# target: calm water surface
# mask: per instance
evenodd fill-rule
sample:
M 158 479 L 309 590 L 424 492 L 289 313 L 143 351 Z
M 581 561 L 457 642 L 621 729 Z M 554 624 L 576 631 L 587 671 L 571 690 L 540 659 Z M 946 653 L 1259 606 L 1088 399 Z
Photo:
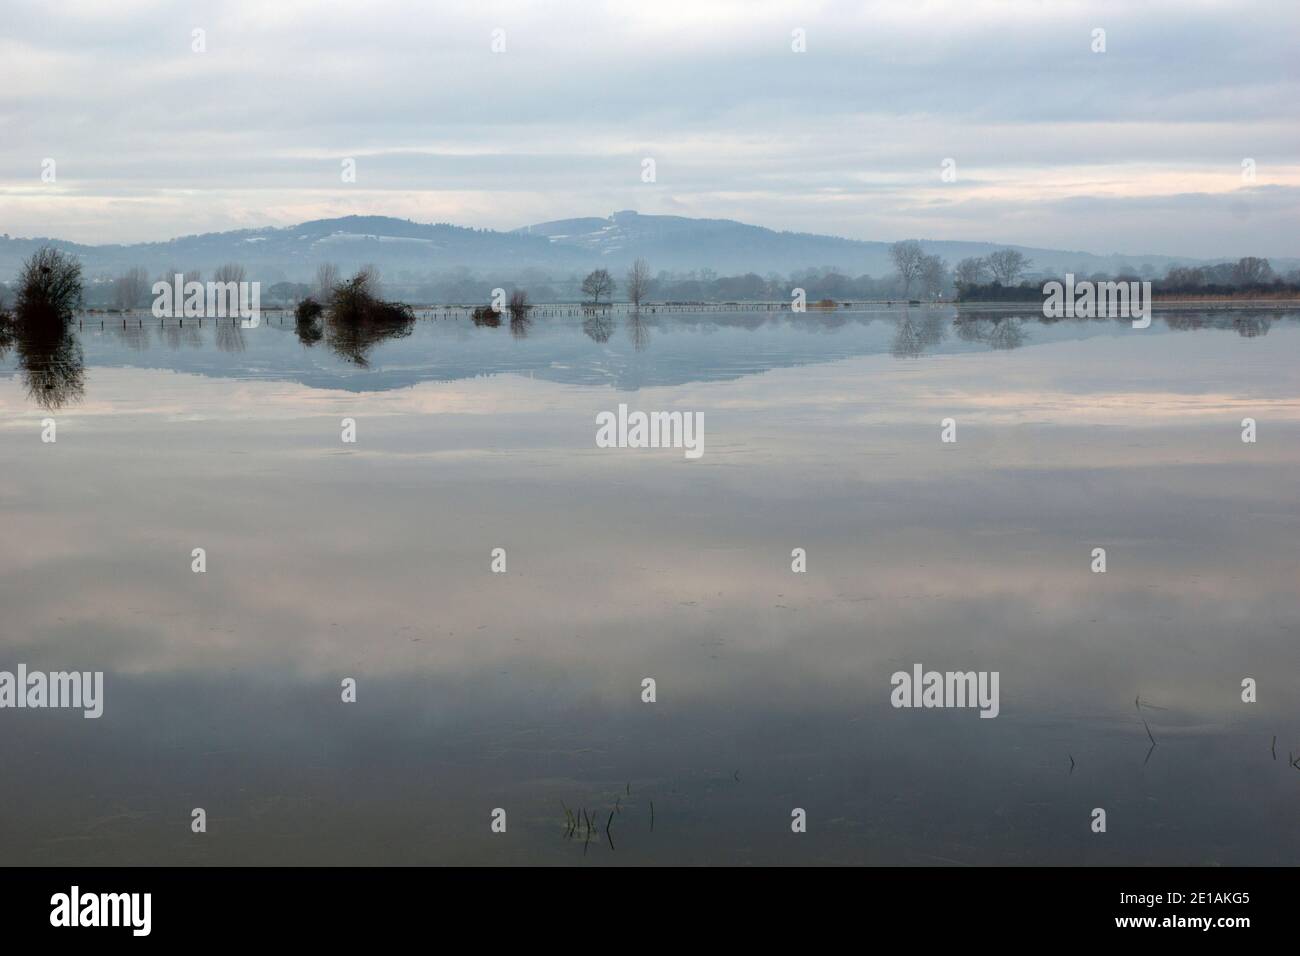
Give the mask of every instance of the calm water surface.
M 546 318 L 492 328 L 438 318 L 377 342 L 297 335 L 291 320 L 250 328 L 94 318 L 57 352 L 0 357 L 0 668 L 105 670 L 105 712 L 0 710 L 0 859 L 9 864 L 470 863 L 1294 864 L 1300 861 L 1300 726 L 1297 465 L 1300 461 L 1300 316 L 1280 313 L 1159 314 L 1151 327 L 962 314 L 945 309 L 797 317 L 755 313 Z M 890 674 L 918 662 L 934 670 L 999 670 L 1002 714 L 890 708 Z M 704 413 L 705 454 L 595 448 L 595 415 L 618 406 Z M 567 838 L 564 807 L 586 809 L 602 830 Z M 1108 573 L 1090 573 L 1092 548 L 1108 549 Z M 1092 808 L 1107 809 L 1108 833 L 1089 832 Z M 190 832 L 191 808 L 206 808 L 208 833 Z M 1241 703 L 1242 678 L 1259 681 L 1258 703 Z M 808 833 L 790 833 L 792 808 L 807 810 Z M 495 547 L 507 549 L 508 573 L 489 573 Z M 357 703 L 339 701 L 343 678 L 357 678 Z M 340 442 L 343 417 L 357 420 L 357 444 Z M 957 444 L 938 441 L 945 417 L 957 420 Z M 808 573 L 790 572 L 794 547 L 807 549 Z M 658 702 L 641 703 L 642 678 L 656 678 Z M 190 572 L 194 547 L 207 549 L 207 574 Z M 1257 419 L 1258 442 L 1241 442 L 1242 418 Z M 508 811 L 507 834 L 488 828 L 496 807 Z M 57 420 L 57 443 L 40 442 L 45 417 Z

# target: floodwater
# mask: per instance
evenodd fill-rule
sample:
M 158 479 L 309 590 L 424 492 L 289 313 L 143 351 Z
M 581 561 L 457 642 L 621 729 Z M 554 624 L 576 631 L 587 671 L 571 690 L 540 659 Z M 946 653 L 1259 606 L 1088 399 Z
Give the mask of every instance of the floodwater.
M 1300 314 L 1161 312 L 1146 331 L 1118 322 L 1040 322 L 1032 316 L 915 309 L 799 316 L 738 312 L 549 317 L 491 327 L 445 318 L 346 336 L 265 317 L 261 326 L 89 317 L 71 339 L 0 356 L 0 669 L 104 671 L 103 717 L 52 709 L 0 709 L 0 860 L 10 864 L 1297 864 L 1300 856 L 1300 610 L 1297 554 L 1300 526 Z M 618 408 L 702 413 L 705 453 L 692 461 L 680 449 L 596 448 L 596 414 Z M 892 708 L 892 673 L 924 669 L 999 672 L 1000 710 Z M 193 809 L 206 810 L 206 833 L 191 832 Z M 793 549 L 806 550 L 807 572 L 791 571 Z M 1106 549 L 1107 572 L 1093 573 L 1094 548 Z M 807 832 L 791 832 L 794 809 L 806 811 Z M 1256 442 L 1242 442 L 1244 417 L 1256 420 Z M 492 573 L 494 548 L 505 549 L 506 573 Z M 940 441 L 944 418 L 954 419 L 956 442 Z M 193 549 L 205 549 L 206 572 L 192 572 Z M 1106 810 L 1106 833 L 1093 832 L 1094 808 Z

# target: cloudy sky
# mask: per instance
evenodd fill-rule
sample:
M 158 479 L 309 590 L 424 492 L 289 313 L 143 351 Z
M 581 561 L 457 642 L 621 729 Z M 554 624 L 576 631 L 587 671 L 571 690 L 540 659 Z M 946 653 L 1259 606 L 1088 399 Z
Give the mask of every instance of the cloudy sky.
M 872 239 L 977 239 L 1092 251 L 1200 256 L 1300 256 L 1300 4 L 1292 0 L 919 0 L 800 2 L 757 0 L 568 0 L 443 2 L 259 0 L 208 3 L 155 0 L 0 0 L 0 232 L 95 242 L 135 241 L 357 213 L 499 228 L 618 210 L 730 218 L 772 227 Z M 641 181 L 645 158 L 655 159 L 656 182 Z M 346 158 L 356 160 L 356 182 L 341 181 Z M 943 181 L 943 160 L 955 161 L 956 182 Z M 806 53 L 792 51 L 795 30 L 805 31 Z M 1093 52 L 1096 29 L 1105 30 L 1105 52 Z M 53 183 L 41 179 L 47 159 L 55 160 Z M 1242 176 L 1244 160 L 1254 160 L 1254 181 Z

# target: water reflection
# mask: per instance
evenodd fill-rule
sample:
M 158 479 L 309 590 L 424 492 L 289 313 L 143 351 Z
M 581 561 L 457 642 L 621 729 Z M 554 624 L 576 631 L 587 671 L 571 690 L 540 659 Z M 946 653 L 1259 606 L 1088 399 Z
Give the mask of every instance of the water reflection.
M 599 344 L 604 344 L 608 342 L 613 332 L 613 319 L 607 315 L 593 315 L 584 319 L 582 325 L 583 332 L 593 341 Z
M 196 322 L 192 322 L 187 325 L 182 321 L 175 323 L 166 323 L 163 328 L 163 335 L 168 349 L 175 351 L 183 349 L 197 349 L 202 347 L 203 343 L 201 332 Z
M 952 321 L 958 337 L 965 342 L 987 344 L 991 349 L 1010 350 L 1022 346 L 1026 340 L 1026 333 L 1023 325 L 1024 319 L 1014 316 L 960 315 Z
M 323 337 L 322 318 L 318 315 L 303 315 L 295 316 L 295 332 L 300 343 L 309 348 L 319 343 Z
M 411 335 L 416 320 L 411 312 L 382 303 L 368 309 L 342 313 L 335 309 L 328 310 L 325 317 L 325 338 L 328 346 L 335 354 L 357 367 L 368 369 L 370 352 L 379 343 L 392 339 L 404 338 Z
M 946 335 L 949 318 L 936 314 L 928 314 L 916 320 L 910 313 L 899 320 L 891 349 L 892 354 L 897 358 L 916 358 L 943 342 Z
M 22 370 L 28 398 L 42 408 L 52 411 L 84 399 L 85 364 L 81 343 L 64 320 L 54 317 L 20 315 L 0 317 L 0 360 L 11 349 L 15 352 Z
M 1257 315 L 1233 317 L 1233 325 L 1240 336 L 1249 338 L 1266 335 L 1272 323 L 1265 317 Z
M 241 353 L 245 351 L 246 345 L 240 320 L 234 319 L 230 320 L 217 320 L 215 335 L 215 343 L 218 350 L 228 353 Z
M 76 326 L 90 366 L 167 367 L 216 377 L 269 377 L 350 390 L 391 389 L 431 380 L 456 380 L 512 372 L 576 384 L 609 384 L 621 389 L 735 378 L 771 369 L 830 362 L 853 356 L 881 354 L 906 362 L 933 355 L 989 351 L 1004 352 L 1098 337 L 1202 333 L 1260 339 L 1280 324 L 1297 322 L 1300 312 L 1203 310 L 1157 312 L 1151 329 L 1135 332 L 1127 320 L 1047 320 L 1034 312 L 984 309 L 914 308 L 798 315 L 768 310 L 713 312 L 591 311 L 578 317 L 519 315 L 509 318 L 510 337 L 493 334 L 508 318 L 489 309 L 421 321 L 402 311 L 349 317 L 326 313 L 300 320 L 291 315 L 265 317 L 259 328 L 244 329 L 235 321 L 101 322 L 85 318 Z M 59 338 L 43 343 L 27 343 L 24 354 L 72 382 L 67 390 L 41 387 L 51 400 L 79 395 L 78 347 Z M 633 358 L 641 352 L 652 356 L 650 362 Z M 329 350 L 312 350 L 325 341 Z M 174 357 L 160 357 L 162 347 Z
M 636 351 L 642 351 L 647 348 L 650 342 L 650 334 L 648 325 L 639 311 L 628 313 L 626 321 L 628 333 Z
M 243 331 L 244 352 L 219 351 L 213 323 L 141 337 L 88 327 L 80 339 L 94 377 L 65 454 L 32 454 L 36 439 L 0 441 L 6 533 L 0 536 L 0 655 L 11 665 L 105 669 L 106 716 L 5 711 L 0 766 L 24 768 L 6 778 L 0 856 L 13 863 L 790 863 L 1296 863 L 1295 772 L 1286 764 L 1300 711 L 1299 611 L 1294 595 L 1300 326 L 1277 316 L 1262 340 L 1220 314 L 1131 333 L 1113 323 L 1036 323 L 1028 314 L 960 316 L 656 314 L 642 353 L 621 315 L 534 321 L 523 340 L 463 319 L 419 322 L 408 337 L 373 340 L 362 372 L 347 350 L 305 349 L 293 318 Z M 641 388 L 637 407 L 703 410 L 711 444 L 701 460 L 593 448 L 593 417 Z M 889 673 L 919 663 L 1002 672 L 1002 716 L 890 708 Z M 566 839 L 565 807 L 613 820 L 612 841 Z M 22 430 L 29 400 L 14 380 L 0 381 L 0 420 Z M 202 840 L 177 839 L 189 808 L 202 803 L 223 822 Z M 367 422 L 359 452 L 338 442 L 340 413 Z M 1241 416 L 1268 421 L 1266 446 L 1239 442 Z M 1266 674 L 1260 704 L 1242 706 L 1237 680 Z M 1088 808 L 1110 811 L 1115 840 L 1088 833 Z M 935 425 L 948 414 L 961 421 L 961 444 L 942 446 Z M 487 810 L 509 807 L 510 838 L 489 832 Z M 792 806 L 810 810 L 807 839 L 788 836 Z M 1111 574 L 1089 573 L 1092 546 L 1110 548 Z M 340 679 L 358 677 L 361 704 L 340 704 Z M 487 553 L 508 547 L 509 574 L 492 575 Z M 190 573 L 192 547 L 209 548 L 207 574 Z M 645 675 L 659 680 L 659 703 L 640 702 Z M 796 543 L 811 557 L 807 574 L 790 573 Z

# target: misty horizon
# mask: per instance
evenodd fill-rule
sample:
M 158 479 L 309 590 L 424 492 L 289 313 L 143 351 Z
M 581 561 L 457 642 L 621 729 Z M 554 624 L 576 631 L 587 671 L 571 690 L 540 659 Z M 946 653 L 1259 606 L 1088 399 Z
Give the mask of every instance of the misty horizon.
M 941 236 L 904 235 L 861 238 L 814 230 L 781 228 L 743 220 L 646 213 L 636 209 L 620 209 L 603 216 L 591 215 L 573 216 L 503 228 L 488 227 L 473 223 L 438 220 L 423 221 L 400 215 L 356 213 L 293 223 L 267 223 L 236 228 L 183 233 L 126 242 L 81 242 L 61 235 L 47 234 L 15 235 L 0 232 L 0 240 L 43 242 L 47 241 L 94 248 L 157 245 L 177 242 L 181 240 L 246 233 L 253 234 L 292 230 L 312 225 L 353 220 L 385 220 L 418 226 L 444 226 L 492 233 L 505 236 L 513 234 L 546 235 L 542 230 L 573 222 L 599 220 L 611 223 L 620 217 L 630 216 L 746 226 L 784 235 L 835 239 L 857 243 L 889 244 L 905 241 L 916 241 L 926 244 L 946 243 L 1022 249 L 1042 249 L 1030 242 L 981 238 L 954 239 Z M 1287 261 L 1297 257 L 1257 249 L 1231 250 L 1215 256 L 1176 255 L 1162 250 L 1129 251 L 1113 248 L 1069 248 L 1050 246 L 1051 251 L 1066 254 L 1080 254 L 1102 258 L 1142 259 L 1151 258 L 1181 262 L 1204 263 L 1226 261 L 1248 254 Z

